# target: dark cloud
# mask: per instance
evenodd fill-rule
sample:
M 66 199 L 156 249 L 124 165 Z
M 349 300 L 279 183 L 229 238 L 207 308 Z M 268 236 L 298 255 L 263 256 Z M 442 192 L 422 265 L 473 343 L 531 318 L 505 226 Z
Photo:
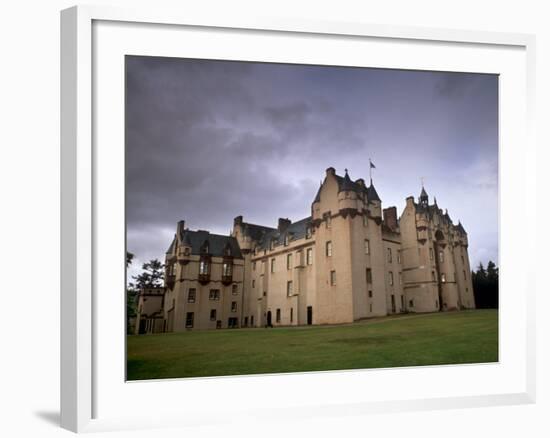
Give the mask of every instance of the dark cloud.
M 189 227 L 227 233 L 235 216 L 243 214 L 247 220 L 273 226 L 279 216 L 295 220 L 309 215 L 311 202 L 327 167 L 334 166 L 341 174 L 348 167 L 353 178 L 368 177 L 368 158 L 376 163 L 375 182 L 385 206 L 396 205 L 402 209 L 406 195 L 417 195 L 420 176 L 424 176 L 431 195 L 436 195 L 441 206 L 448 207 L 452 218 L 461 218 L 470 235 L 473 262 L 497 257 L 497 214 L 498 78 L 486 75 L 289 65 L 127 56 L 126 64 L 127 218 L 128 247 L 140 261 L 153 257 L 162 257 L 178 220 L 185 219 Z M 480 207 L 486 213 L 480 218 Z

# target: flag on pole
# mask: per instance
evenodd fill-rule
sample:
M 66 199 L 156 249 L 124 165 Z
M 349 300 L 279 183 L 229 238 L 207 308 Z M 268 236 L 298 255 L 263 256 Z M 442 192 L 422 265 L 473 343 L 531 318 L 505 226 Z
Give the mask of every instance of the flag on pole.
M 373 162 L 369 160 L 370 166 L 370 168 L 376 168 L 376 166 L 372 163 Z

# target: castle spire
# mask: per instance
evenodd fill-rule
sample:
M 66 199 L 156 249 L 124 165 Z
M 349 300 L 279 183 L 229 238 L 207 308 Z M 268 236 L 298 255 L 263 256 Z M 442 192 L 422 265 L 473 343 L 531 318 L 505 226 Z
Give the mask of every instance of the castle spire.
M 429 202 L 429 198 L 427 193 L 424 187 L 424 179 L 422 176 L 421 179 L 422 189 L 419 198 L 419 202 L 422 206 L 427 207 Z

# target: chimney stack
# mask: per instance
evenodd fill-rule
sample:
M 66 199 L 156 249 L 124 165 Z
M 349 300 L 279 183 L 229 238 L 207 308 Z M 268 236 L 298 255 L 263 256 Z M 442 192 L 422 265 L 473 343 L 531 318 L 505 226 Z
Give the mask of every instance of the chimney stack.
M 177 224 L 177 235 L 180 236 L 182 235 L 184 230 L 185 230 L 185 222 L 184 220 L 180 220 Z
M 396 230 L 398 226 L 397 217 L 397 210 L 395 206 L 394 207 L 390 207 L 383 210 L 383 215 L 385 224 L 392 230 Z
M 327 177 L 329 175 L 335 175 L 336 172 L 334 168 L 332 167 L 330 167 L 326 169 L 326 173 Z
M 243 222 L 243 217 L 244 216 L 240 215 L 234 218 L 234 227 L 239 226 L 241 226 Z
M 278 231 L 283 234 L 291 223 L 291 221 L 287 218 L 279 218 L 278 221 Z

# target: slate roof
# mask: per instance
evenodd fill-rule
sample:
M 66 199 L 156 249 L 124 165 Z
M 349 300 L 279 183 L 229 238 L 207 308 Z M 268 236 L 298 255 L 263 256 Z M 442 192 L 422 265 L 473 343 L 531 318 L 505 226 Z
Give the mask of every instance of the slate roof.
M 174 249 L 174 248 L 176 241 L 177 236 L 175 234 L 174 237 L 169 247 L 166 252 L 166 254 L 170 254 L 173 253 Z
M 250 237 L 255 241 L 259 241 L 267 234 L 277 229 L 269 227 L 248 223 L 242 223 L 242 227 L 244 234 Z
M 463 234 L 467 234 L 460 221 L 459 220 L 458 225 L 454 226 L 459 232 Z
M 308 226 L 311 221 L 311 216 L 307 216 L 309 217 L 304 218 L 289 225 L 284 232 L 280 233 L 278 229 L 273 229 L 264 235 L 260 241 L 259 247 L 262 249 L 269 249 L 272 241 L 273 241 L 275 246 L 284 245 L 284 238 L 288 235 L 290 241 L 304 238 L 306 235 L 306 231 Z
M 182 234 L 180 238 L 183 242 L 191 246 L 191 255 L 201 255 L 201 248 L 205 242 L 208 242 L 209 249 L 208 254 L 215 256 L 221 257 L 225 255 L 224 250 L 228 244 L 232 256 L 236 258 L 243 258 L 237 241 L 234 237 L 215 234 L 212 234 L 206 231 L 198 230 L 200 231 L 182 230 Z
M 381 200 L 378 195 L 374 186 L 371 181 L 371 183 L 367 189 L 367 199 L 370 201 L 377 201 L 381 202 Z

